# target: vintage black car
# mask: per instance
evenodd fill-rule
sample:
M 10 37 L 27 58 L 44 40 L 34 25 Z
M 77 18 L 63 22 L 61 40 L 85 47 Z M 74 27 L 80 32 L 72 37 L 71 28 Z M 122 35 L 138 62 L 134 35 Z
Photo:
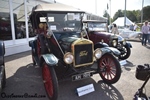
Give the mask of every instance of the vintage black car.
M 5 46 L 3 41 L 0 41 L 0 93 L 1 93 L 3 88 L 5 87 L 6 81 L 5 67 L 4 57 L 5 51 Z
M 121 53 L 119 56 L 120 61 L 121 60 L 124 60 L 128 58 L 130 56 L 131 52 L 132 45 L 127 41 L 119 35 L 116 35 L 112 33 L 108 33 L 108 29 L 106 21 L 92 20 L 85 20 L 83 21 L 83 25 L 86 29 L 88 34 L 89 39 L 93 41 L 94 43 L 94 44 L 101 41 L 102 42 L 106 43 L 111 47 L 117 48 Z
M 105 46 L 101 43 L 95 44 L 90 40 L 82 37 L 84 36 L 86 31 L 82 29 L 82 20 L 84 12 L 85 11 L 83 11 L 66 5 L 54 3 L 56 4 L 41 4 L 34 7 L 30 16 L 30 20 L 32 24 L 33 29 L 36 33 L 37 35 L 34 40 L 30 41 L 29 45 L 32 49 L 32 56 L 33 64 L 42 67 L 42 73 L 44 85 L 49 98 L 52 100 L 56 100 L 58 96 L 58 81 L 64 79 L 72 79 L 72 81 L 75 81 L 87 78 L 93 75 L 94 74 L 100 74 L 101 77 L 105 83 L 112 84 L 117 82 L 120 78 L 121 74 L 121 70 L 119 61 L 113 56 L 112 51 L 115 55 L 119 55 L 120 53 L 117 49 L 113 51 L 109 49 L 110 48 Z

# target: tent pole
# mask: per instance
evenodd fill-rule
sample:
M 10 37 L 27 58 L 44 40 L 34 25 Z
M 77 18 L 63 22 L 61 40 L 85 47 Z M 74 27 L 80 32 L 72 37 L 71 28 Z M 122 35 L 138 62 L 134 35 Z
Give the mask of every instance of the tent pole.
M 126 0 L 125 1 L 125 6 L 124 17 L 124 27 L 126 27 Z
M 143 8 L 144 0 L 142 0 L 142 5 L 141 16 L 141 23 L 143 23 Z
M 111 26 L 111 1 L 112 0 L 109 0 L 110 1 L 110 5 L 109 9 L 110 7 L 110 12 L 109 17 L 110 15 L 109 19 L 110 18 L 109 20 L 110 22 L 109 22 Z

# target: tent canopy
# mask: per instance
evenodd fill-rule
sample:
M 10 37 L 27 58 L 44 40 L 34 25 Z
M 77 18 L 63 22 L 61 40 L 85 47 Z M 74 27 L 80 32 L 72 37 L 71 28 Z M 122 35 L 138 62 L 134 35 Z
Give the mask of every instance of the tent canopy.
M 125 17 L 119 17 L 112 23 L 114 23 L 118 26 L 124 26 L 124 23 Z M 135 23 L 133 23 L 133 22 L 126 17 L 126 25 L 129 26 Z

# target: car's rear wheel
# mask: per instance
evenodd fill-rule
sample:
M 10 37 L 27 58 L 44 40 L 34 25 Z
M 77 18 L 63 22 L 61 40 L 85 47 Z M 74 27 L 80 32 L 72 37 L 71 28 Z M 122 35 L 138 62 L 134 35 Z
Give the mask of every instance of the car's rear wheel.
M 130 47 L 126 46 L 123 46 L 121 52 L 120 56 L 119 57 L 120 60 L 124 60 L 128 58 L 129 58 L 130 54 L 131 54 L 131 50 Z
M 32 57 L 33 65 L 36 65 L 36 63 L 34 59 L 34 51 L 32 49 Z
M 57 100 L 58 94 L 58 82 L 54 68 L 51 66 L 50 66 L 44 62 L 42 65 L 42 72 L 44 85 L 48 96 L 50 100 Z
M 142 41 L 142 34 L 137 35 L 139 36 L 139 40 Z
M 104 82 L 108 84 L 112 84 L 117 82 L 120 78 L 121 74 L 121 67 L 119 62 L 112 54 L 106 53 L 108 54 L 103 55 L 98 62 L 99 73 Z

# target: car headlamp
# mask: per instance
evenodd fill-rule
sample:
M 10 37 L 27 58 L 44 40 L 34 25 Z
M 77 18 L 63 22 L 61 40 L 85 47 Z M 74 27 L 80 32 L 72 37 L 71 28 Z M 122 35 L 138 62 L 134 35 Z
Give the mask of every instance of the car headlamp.
M 122 43 L 124 44 L 122 45 L 126 45 L 126 40 L 124 39 Z
M 102 51 L 98 48 L 94 51 L 94 55 L 96 59 L 100 59 L 102 55 Z
M 69 52 L 65 54 L 64 57 L 64 62 L 67 64 L 71 64 L 73 62 L 74 58 L 72 54 L 72 53 Z
M 117 42 L 118 41 L 114 40 L 113 39 L 112 44 L 115 48 L 117 46 Z

